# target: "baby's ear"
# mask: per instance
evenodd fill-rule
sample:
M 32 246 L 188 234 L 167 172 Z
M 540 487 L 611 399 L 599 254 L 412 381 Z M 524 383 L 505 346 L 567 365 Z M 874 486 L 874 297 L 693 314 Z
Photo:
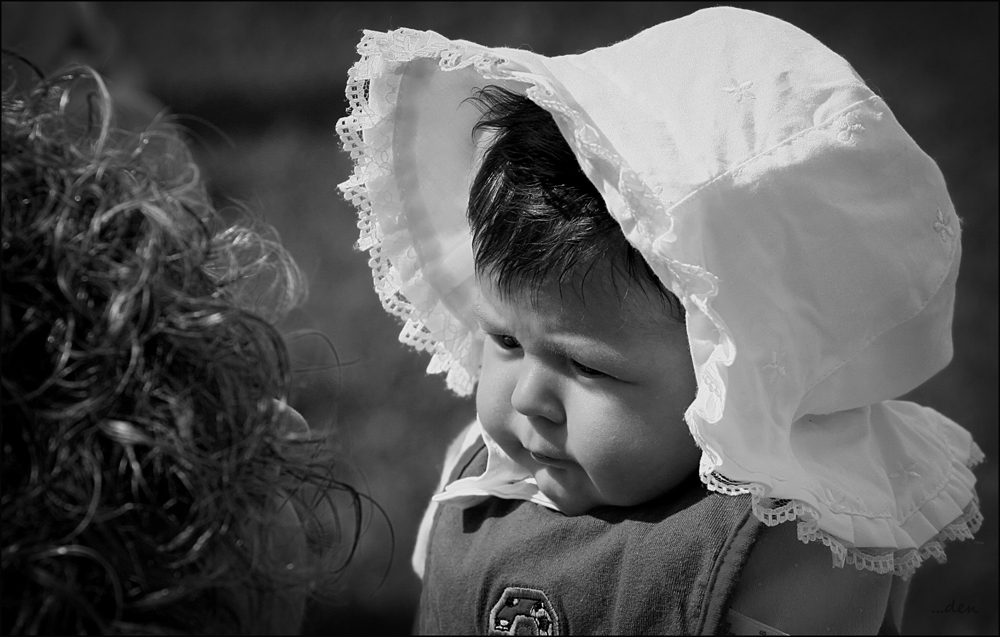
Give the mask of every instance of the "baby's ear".
M 284 398 L 279 401 L 275 399 L 277 410 L 281 418 L 279 425 L 279 435 L 283 438 L 294 440 L 300 438 L 308 437 L 310 430 L 308 423 L 300 413 L 287 404 Z

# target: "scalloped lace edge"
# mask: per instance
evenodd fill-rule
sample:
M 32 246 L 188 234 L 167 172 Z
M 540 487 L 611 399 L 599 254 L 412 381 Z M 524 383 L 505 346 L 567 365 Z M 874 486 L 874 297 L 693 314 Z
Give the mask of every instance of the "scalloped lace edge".
M 946 525 L 932 538 L 919 547 L 899 550 L 881 549 L 869 549 L 851 546 L 818 527 L 819 513 L 808 503 L 792 499 L 774 499 L 764 496 L 765 486 L 759 483 L 736 483 L 714 472 L 701 475 L 701 480 L 709 490 L 732 496 L 750 494 L 752 501 L 751 508 L 754 515 L 766 526 L 775 526 L 781 523 L 797 520 L 797 538 L 804 543 L 817 541 L 831 549 L 833 567 L 841 568 L 851 563 L 859 570 L 867 570 L 880 574 L 893 574 L 905 580 L 909 579 L 924 561 L 931 557 L 942 563 L 947 561 L 943 542 L 971 539 L 981 526 L 983 518 L 975 492 L 970 501 L 956 519 Z M 980 451 L 973 454 L 966 464 L 970 469 L 984 460 Z
M 476 379 L 469 369 L 474 335 L 447 311 L 433 307 L 428 310 L 420 309 L 406 298 L 389 257 L 404 258 L 402 252 L 390 254 L 384 250 L 384 240 L 378 214 L 373 209 L 374 194 L 365 183 L 376 179 L 384 184 L 396 182 L 392 162 L 379 160 L 377 149 L 363 139 L 366 131 L 376 132 L 395 110 L 398 86 L 385 96 L 387 109 L 380 115 L 369 103 L 369 82 L 389 75 L 391 67 L 420 58 L 438 58 L 442 69 L 453 70 L 472 65 L 487 78 L 499 59 L 495 56 L 484 53 L 463 57 L 468 45 L 447 41 L 432 41 L 428 34 L 408 29 L 399 29 L 388 33 L 366 31 L 357 48 L 361 58 L 349 69 L 346 93 L 349 104 L 349 114 L 338 121 L 336 129 L 345 149 L 350 155 L 354 164 L 352 175 L 338 187 L 358 211 L 360 236 L 355 248 L 367 251 L 375 288 L 385 311 L 406 321 L 399 335 L 400 342 L 433 355 L 426 373 L 447 373 L 447 387 L 463 397 L 472 392 Z M 402 213 L 401 202 L 380 202 L 386 216 L 397 216 Z M 391 135 L 386 135 L 384 147 L 391 146 Z M 427 326 L 430 321 L 441 325 L 435 330 Z

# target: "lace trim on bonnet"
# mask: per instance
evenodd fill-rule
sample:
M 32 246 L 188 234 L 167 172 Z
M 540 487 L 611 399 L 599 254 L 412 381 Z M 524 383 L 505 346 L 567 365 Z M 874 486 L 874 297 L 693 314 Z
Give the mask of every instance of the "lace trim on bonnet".
M 671 259 L 666 251 L 675 239 L 671 214 L 622 158 L 602 145 L 599 134 L 552 88 L 547 77 L 500 67 L 509 61 L 469 42 L 447 40 L 436 34 L 405 29 L 384 33 L 366 30 L 358 48 L 360 58 L 350 70 L 346 91 L 350 114 L 338 121 L 337 131 L 354 164 L 353 174 L 338 186 L 358 210 L 360 237 L 355 247 L 369 252 L 374 285 L 385 311 L 406 321 L 398 339 L 405 344 L 433 355 L 427 373 L 447 373 L 447 386 L 462 397 L 474 391 L 477 336 L 446 308 L 430 285 L 420 278 L 417 257 L 402 219 L 403 208 L 392 162 L 392 119 L 402 75 L 395 72 L 402 64 L 420 58 L 436 58 L 444 71 L 473 67 L 484 80 L 512 80 L 528 84 L 526 97 L 571 124 L 572 138 L 567 140 L 578 157 L 611 166 L 618 175 L 618 191 L 627 209 L 620 224 L 635 226 L 638 210 L 655 210 L 655 215 L 642 215 L 641 232 L 628 235 L 646 243 L 635 247 L 644 253 L 654 253 L 668 268 L 678 291 L 710 318 L 719 330 L 720 341 L 699 370 L 698 393 L 686 416 L 695 441 L 704 452 L 700 475 L 708 489 L 728 495 L 751 494 L 753 513 L 768 526 L 798 519 L 797 536 L 803 542 L 819 541 L 831 549 L 834 567 L 849 564 L 881 574 L 893 573 L 907 579 L 928 556 L 945 562 L 943 541 L 971 538 L 983 521 L 975 493 L 960 515 L 920 547 L 899 550 L 858 548 L 818 528 L 819 513 L 807 502 L 768 498 L 765 484 L 732 482 L 713 470 L 723 462 L 718 454 L 706 444 L 690 416 L 712 423 L 721 416 L 725 391 L 719 367 L 731 364 L 736 351 L 728 328 L 710 305 L 718 290 L 716 277 L 702 268 Z M 385 94 L 369 95 L 369 82 L 376 79 L 386 84 Z M 983 454 L 973 442 L 968 465 L 969 469 L 983 460 Z
M 973 534 L 978 531 L 983 521 L 976 495 L 963 510 L 962 514 L 920 547 L 896 551 L 854 547 L 824 531 L 818 527 L 819 514 L 812 506 L 799 500 L 775 499 L 764 496 L 766 488 L 757 483 L 736 483 L 715 472 L 700 476 L 707 489 L 727 495 L 751 494 L 753 514 L 766 525 L 771 526 L 798 519 L 797 538 L 804 543 L 818 541 L 831 549 L 834 567 L 842 567 L 846 564 L 854 564 L 858 570 L 868 570 L 880 574 L 894 574 L 905 580 L 909 579 L 926 559 L 933 556 L 940 564 L 947 561 L 943 546 L 944 541 L 973 539 Z M 985 459 L 980 449 L 974 447 L 972 457 L 967 465 L 970 469 Z

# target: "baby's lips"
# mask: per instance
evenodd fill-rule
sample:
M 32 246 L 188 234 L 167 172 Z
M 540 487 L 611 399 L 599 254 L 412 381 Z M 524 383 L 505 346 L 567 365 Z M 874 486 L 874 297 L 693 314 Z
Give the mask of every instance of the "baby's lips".
M 571 459 L 541 453 L 532 451 L 528 452 L 535 461 L 546 465 L 560 468 L 564 468 L 575 463 Z

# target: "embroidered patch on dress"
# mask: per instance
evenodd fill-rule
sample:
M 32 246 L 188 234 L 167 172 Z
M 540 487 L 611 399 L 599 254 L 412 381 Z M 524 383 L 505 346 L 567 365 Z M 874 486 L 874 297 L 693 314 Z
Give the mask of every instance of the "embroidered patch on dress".
M 559 624 L 558 617 L 546 595 L 541 590 L 519 587 L 507 587 L 491 611 L 489 618 L 488 635 L 533 635 L 546 636 L 559 634 Z

